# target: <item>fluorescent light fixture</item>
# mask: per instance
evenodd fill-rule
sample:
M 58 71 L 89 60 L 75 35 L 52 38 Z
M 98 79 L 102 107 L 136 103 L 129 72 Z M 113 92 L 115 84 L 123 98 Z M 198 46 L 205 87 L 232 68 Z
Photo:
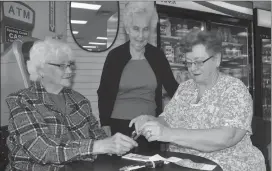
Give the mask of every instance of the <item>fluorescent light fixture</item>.
M 71 20 L 71 23 L 74 24 L 86 24 L 88 22 L 84 20 Z
M 89 44 L 98 45 L 106 45 L 106 43 L 102 43 L 94 42 L 89 42 Z
M 83 3 L 75 2 L 71 2 L 71 7 L 74 8 L 79 8 L 83 9 L 96 10 L 100 9 L 101 5 L 95 4 Z
M 105 40 L 109 39 L 106 37 L 97 37 L 97 39 Z
M 82 46 L 85 48 L 96 48 L 96 46 Z
M 78 34 L 78 31 L 72 31 L 73 34 Z

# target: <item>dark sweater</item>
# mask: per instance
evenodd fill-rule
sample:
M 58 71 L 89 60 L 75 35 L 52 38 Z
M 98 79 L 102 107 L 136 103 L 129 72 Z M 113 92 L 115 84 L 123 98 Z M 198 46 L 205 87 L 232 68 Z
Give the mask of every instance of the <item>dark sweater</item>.
M 113 49 L 109 52 L 105 61 L 103 69 L 101 78 L 100 85 L 97 91 L 98 95 L 98 104 L 100 120 L 102 126 L 108 126 L 118 92 L 121 75 L 125 66 L 131 58 L 129 41 Z M 166 91 L 171 98 L 173 96 L 178 86 L 178 84 L 174 77 L 169 64 L 163 52 L 156 47 L 155 47 L 150 44 L 145 45 L 145 51 L 144 55 L 149 64 L 154 72 L 157 82 L 157 86 L 155 92 L 155 99 L 157 107 L 156 111 L 157 117 L 162 111 L 162 84 Z

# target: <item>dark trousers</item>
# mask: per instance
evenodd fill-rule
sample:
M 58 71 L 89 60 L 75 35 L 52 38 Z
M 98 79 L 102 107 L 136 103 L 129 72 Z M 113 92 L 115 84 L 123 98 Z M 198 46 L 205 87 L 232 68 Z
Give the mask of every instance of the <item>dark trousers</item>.
M 113 135 L 118 132 L 119 132 L 130 137 L 132 132 L 133 132 L 135 128 L 133 125 L 130 129 L 129 126 L 130 120 L 114 119 L 112 118 L 110 122 L 111 131 L 112 135 Z M 148 142 L 145 138 L 144 136 L 140 136 L 136 141 L 138 143 L 138 147 L 134 149 L 131 150 L 131 152 L 150 152 L 160 150 L 160 143 L 156 141 L 152 142 Z

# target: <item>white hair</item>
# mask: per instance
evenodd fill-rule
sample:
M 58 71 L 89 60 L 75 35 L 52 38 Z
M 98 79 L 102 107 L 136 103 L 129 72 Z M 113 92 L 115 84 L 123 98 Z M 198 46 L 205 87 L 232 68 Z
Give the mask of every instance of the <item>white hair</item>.
M 127 2 L 124 9 L 123 14 L 123 19 L 125 28 L 128 29 L 132 24 L 132 19 L 135 14 L 141 14 L 146 15 L 146 16 L 150 21 L 150 26 L 152 31 L 156 31 L 155 30 L 157 26 L 158 18 L 158 14 L 155 7 L 154 1 L 145 2 L 143 1 L 133 1 L 131 2 Z
M 38 72 L 38 69 L 43 68 L 44 64 L 48 61 L 56 61 L 63 57 L 69 58 L 67 59 L 69 60 L 73 60 L 72 50 L 68 44 L 59 40 L 53 39 L 50 37 L 51 38 L 47 38 L 43 41 L 36 41 L 30 50 L 30 58 L 27 62 L 27 68 L 30 75 L 30 80 L 35 81 L 37 81 L 41 77 Z

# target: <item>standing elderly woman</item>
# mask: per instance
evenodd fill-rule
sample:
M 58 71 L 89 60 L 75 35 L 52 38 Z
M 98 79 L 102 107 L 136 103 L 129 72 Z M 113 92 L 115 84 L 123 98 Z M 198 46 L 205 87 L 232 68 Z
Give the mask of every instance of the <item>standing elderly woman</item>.
M 58 40 L 51 39 L 35 42 L 30 51 L 30 59 L 27 63 L 27 67 L 32 84 L 29 88 L 20 90 L 9 95 L 6 100 L 10 110 L 9 128 L 9 135 L 7 142 L 10 152 L 9 164 L 6 170 L 36 170 L 35 167 L 40 165 L 49 164 L 57 165 L 77 160 L 94 160 L 97 154 L 109 153 L 110 154 L 123 154 L 137 146 L 136 142 L 130 138 L 119 133 L 111 137 L 107 137 L 103 129 L 99 128 L 98 122 L 92 113 L 90 102 L 82 95 L 70 88 L 75 66 L 71 48 L 65 43 Z
M 142 114 L 157 116 L 162 112 L 162 85 L 171 98 L 179 86 L 174 77 L 169 64 L 163 52 L 157 48 L 148 43 L 148 39 L 153 31 L 154 33 L 157 25 L 158 15 L 153 2 L 128 2 L 125 7 L 123 12 L 125 29 L 128 35 L 130 40 L 122 45 L 114 49 L 109 52 L 105 62 L 98 91 L 98 102 L 101 124 L 108 134 L 113 133 L 120 132 L 130 136 L 132 129 L 128 129 L 128 127 L 130 120 Z M 140 137 L 138 141 L 141 145 L 138 146 L 145 151 L 149 149 L 155 148 L 155 144 L 150 145 L 150 147 L 147 147 L 148 143 L 144 137 Z
M 251 125 L 253 110 L 252 98 L 245 85 L 238 79 L 219 72 L 219 67 L 221 60 L 221 41 L 215 34 L 205 31 L 195 30 L 188 34 L 186 41 L 188 48 L 186 55 L 186 64 L 189 72 L 192 79 L 180 84 L 178 89 L 174 96 L 165 108 L 163 113 L 157 118 L 149 116 L 141 116 L 132 120 L 130 125 L 135 124 L 137 131 L 142 133 L 149 141 L 157 141 L 169 142 L 169 151 L 187 153 L 204 157 L 212 160 L 216 162 L 222 167 L 224 171 L 265 171 L 264 157 L 258 149 L 252 145 L 250 137 L 252 133 Z

